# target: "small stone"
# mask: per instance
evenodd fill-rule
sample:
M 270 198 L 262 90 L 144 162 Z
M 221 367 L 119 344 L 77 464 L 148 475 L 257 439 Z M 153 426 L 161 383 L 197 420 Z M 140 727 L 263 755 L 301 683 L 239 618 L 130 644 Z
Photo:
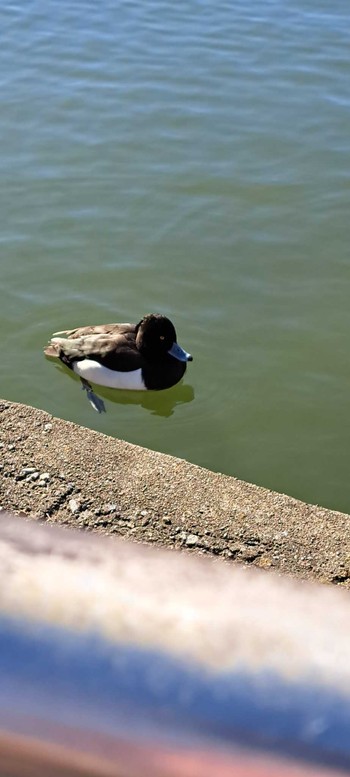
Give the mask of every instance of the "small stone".
M 8 446 L 8 450 L 13 451 L 11 450 L 15 450 L 15 445 L 13 444 L 9 444 Z
M 246 549 L 241 551 L 239 558 L 242 560 L 249 562 L 250 561 L 254 561 L 261 553 L 257 550 L 253 551 L 255 550 L 248 548 Z
M 199 538 L 197 535 L 191 534 L 189 536 L 188 534 L 186 541 L 186 545 L 191 546 L 195 546 L 198 542 Z
M 52 428 L 52 423 L 46 423 L 43 428 L 44 432 L 49 432 Z
M 117 511 L 117 505 L 114 503 L 110 503 L 106 505 L 106 510 L 110 513 Z
M 33 473 L 28 475 L 26 479 L 28 481 L 36 481 L 39 477 L 39 472 L 35 471 Z
M 102 517 L 95 521 L 95 525 L 100 526 L 106 527 L 111 521 L 110 519 L 103 517 Z M 79 520 L 84 520 L 85 516 L 84 514 L 83 517 Z
M 20 474 L 27 475 L 31 474 L 36 472 L 36 468 L 34 467 L 23 467 Z
M 217 555 L 219 555 L 226 549 L 226 545 L 223 543 L 215 541 L 215 542 L 211 547 L 212 552 Z
M 140 513 L 141 516 L 145 516 L 148 515 L 148 510 L 142 510 Z
M 68 504 L 69 506 L 69 508 L 72 514 L 74 514 L 79 512 L 81 508 L 80 502 L 74 499 L 70 499 Z
M 165 515 L 164 517 L 163 515 L 162 521 L 163 523 L 168 525 L 172 523 L 171 520 L 171 518 L 169 516 Z
M 113 512 L 113 508 L 112 510 L 110 509 L 111 505 L 109 503 L 107 504 L 103 504 L 99 509 L 99 514 L 102 515 L 107 515 L 111 512 Z
M 48 472 L 44 472 L 39 476 L 39 480 L 42 481 L 46 482 L 50 480 L 50 474 Z
M 232 555 L 232 556 L 237 555 L 240 551 L 242 546 L 240 544 L 236 543 L 237 544 L 230 544 L 228 547 L 229 550 Z
M 263 556 L 258 559 L 258 566 L 265 569 L 269 568 L 273 566 L 273 561 L 267 556 Z

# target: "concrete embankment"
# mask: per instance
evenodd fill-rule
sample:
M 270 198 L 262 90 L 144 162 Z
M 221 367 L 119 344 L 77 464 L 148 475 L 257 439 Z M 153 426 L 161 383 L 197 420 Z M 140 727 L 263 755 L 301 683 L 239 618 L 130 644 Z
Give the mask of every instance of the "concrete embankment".
M 296 576 L 350 587 L 350 516 L 337 512 L 306 504 L 294 499 L 221 474 L 214 473 L 184 461 L 118 440 L 53 417 L 40 410 L 0 400 L 0 506 L 34 519 L 60 523 L 143 542 L 205 554 L 220 556 L 230 561 L 283 571 Z

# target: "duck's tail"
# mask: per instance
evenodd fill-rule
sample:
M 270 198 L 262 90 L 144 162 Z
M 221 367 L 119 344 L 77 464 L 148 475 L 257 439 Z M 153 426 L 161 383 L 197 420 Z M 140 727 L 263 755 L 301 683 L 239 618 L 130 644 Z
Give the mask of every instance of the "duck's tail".
M 48 344 L 44 350 L 44 354 L 49 357 L 56 358 L 60 358 L 61 354 L 61 341 L 64 341 L 77 331 L 79 331 L 75 329 L 70 330 L 64 330 L 54 333 L 51 338 Z
M 61 358 L 64 351 L 64 347 L 67 342 L 65 338 L 58 337 L 54 334 L 48 344 L 44 350 L 44 355 L 54 358 Z
M 46 347 L 44 350 L 44 354 L 49 357 L 56 358 L 60 358 L 60 354 L 61 350 L 59 343 L 55 342 L 57 343 L 51 341 Z
M 58 358 L 70 367 L 71 365 L 71 361 L 82 356 L 81 342 L 81 338 L 70 339 L 62 337 L 53 336 L 44 350 L 45 355 L 52 358 Z

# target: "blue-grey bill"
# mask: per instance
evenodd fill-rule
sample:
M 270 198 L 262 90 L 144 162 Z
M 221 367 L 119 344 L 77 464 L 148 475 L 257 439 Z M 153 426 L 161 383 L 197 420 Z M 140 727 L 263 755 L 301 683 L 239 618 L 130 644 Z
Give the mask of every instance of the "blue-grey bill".
M 187 352 L 183 349 L 175 342 L 169 350 L 168 353 L 175 358 L 183 362 L 192 361 L 193 359 L 192 355 Z

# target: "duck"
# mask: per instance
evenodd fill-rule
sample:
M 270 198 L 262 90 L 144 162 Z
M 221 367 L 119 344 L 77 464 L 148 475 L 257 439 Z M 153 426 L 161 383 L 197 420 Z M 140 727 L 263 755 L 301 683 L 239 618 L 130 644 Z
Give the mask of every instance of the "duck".
M 152 313 L 145 315 L 137 324 L 125 323 L 117 323 L 79 327 L 54 333 L 44 351 L 47 357 L 58 359 L 79 377 L 91 405 L 98 413 L 105 412 L 104 402 L 93 391 L 91 383 L 109 388 L 135 391 L 164 390 L 176 385 L 184 375 L 188 363 L 194 358 L 178 344 L 174 324 L 164 314 Z

